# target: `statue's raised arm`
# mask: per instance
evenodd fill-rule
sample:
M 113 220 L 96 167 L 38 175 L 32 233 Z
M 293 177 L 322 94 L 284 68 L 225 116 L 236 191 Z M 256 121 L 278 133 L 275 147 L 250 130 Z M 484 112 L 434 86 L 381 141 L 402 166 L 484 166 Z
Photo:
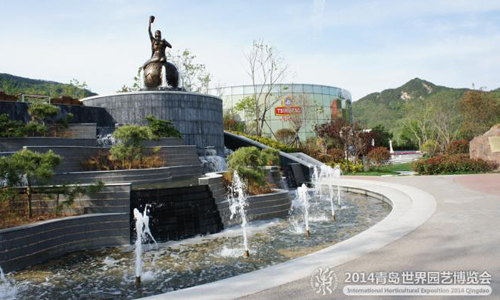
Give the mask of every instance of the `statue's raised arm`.
M 162 39 L 161 30 L 156 30 L 154 36 L 151 29 L 151 24 L 155 21 L 155 16 L 150 16 L 149 21 L 148 31 L 151 43 L 152 54 L 150 59 L 144 63 L 142 67 L 144 71 L 144 83 L 149 88 L 156 88 L 161 84 L 162 80 L 161 78 L 162 68 L 165 67 L 166 71 L 166 78 L 168 83 L 172 88 L 177 89 L 178 87 L 178 72 L 174 65 L 168 62 L 166 56 L 166 48 L 172 48 L 171 44 L 164 39 Z
M 155 18 L 154 16 L 150 16 L 148 30 L 149 35 L 151 43 L 152 42 L 154 41 L 154 39 L 151 28 L 151 24 L 154 22 Z

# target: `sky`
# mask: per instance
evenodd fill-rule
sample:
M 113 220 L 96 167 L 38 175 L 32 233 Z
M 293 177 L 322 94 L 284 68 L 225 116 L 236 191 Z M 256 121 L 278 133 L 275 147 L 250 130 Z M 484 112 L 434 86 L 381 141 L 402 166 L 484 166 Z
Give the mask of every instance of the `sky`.
M 261 39 L 276 48 L 288 65 L 289 71 L 283 83 L 312 83 L 340 87 L 350 91 L 354 101 L 370 93 L 397 87 L 416 77 L 441 85 L 458 88 L 485 87 L 486 90 L 500 88 L 500 0 L 362 0 L 340 1 L 257 0 L 183 1 L 70 0 L 24 1 L 0 0 L 2 20 L 0 28 L 0 72 L 26 77 L 68 83 L 73 78 L 86 82 L 92 91 L 101 94 L 113 93 L 124 85 L 131 85 L 138 68 L 151 56 L 147 30 L 149 15 L 156 16 L 152 30 L 161 29 L 164 38 L 172 44 L 174 53 L 188 48 L 196 57 L 196 62 L 204 64 L 212 75 L 212 85 L 227 86 L 251 83 L 244 54 L 250 50 L 253 40 Z

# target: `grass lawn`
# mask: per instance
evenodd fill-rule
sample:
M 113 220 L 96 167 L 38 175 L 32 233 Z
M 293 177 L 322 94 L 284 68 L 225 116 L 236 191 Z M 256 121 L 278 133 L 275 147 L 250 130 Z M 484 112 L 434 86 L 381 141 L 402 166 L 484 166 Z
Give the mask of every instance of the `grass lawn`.
M 343 173 L 343 175 L 347 175 L 368 176 L 373 176 L 392 175 L 396 175 L 400 174 L 396 171 L 412 171 L 411 167 L 411 163 L 404 163 L 402 164 L 392 164 L 381 166 L 379 170 L 375 170 L 377 169 L 373 167 L 367 172 L 358 172 L 354 173 L 348 172 Z

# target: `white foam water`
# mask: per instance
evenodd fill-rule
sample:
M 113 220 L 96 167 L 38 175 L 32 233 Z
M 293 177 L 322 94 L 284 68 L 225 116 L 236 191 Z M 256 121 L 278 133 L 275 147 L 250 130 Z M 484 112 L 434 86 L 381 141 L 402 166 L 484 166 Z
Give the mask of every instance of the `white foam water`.
M 302 183 L 302 186 L 297 189 L 298 193 L 297 193 L 299 201 L 303 209 L 304 219 L 304 223 L 306 232 L 309 232 L 309 200 L 308 189 L 306 185 Z
M 2 268 L 0 266 L 0 300 L 15 300 L 19 290 L 17 286 L 15 285 L 15 281 L 13 280 L 9 280 L 5 275 Z
M 248 206 L 247 197 L 244 191 L 244 184 L 241 180 L 236 170 L 233 174 L 233 182 L 229 189 L 228 201 L 230 206 L 229 207 L 231 214 L 230 218 L 232 219 L 236 216 L 239 215 L 241 219 L 241 224 L 243 236 L 243 245 L 246 253 L 249 253 L 248 241 L 247 232 L 247 226 L 246 207 Z
M 135 274 L 136 278 L 142 278 L 142 268 L 143 264 L 142 259 L 143 247 L 143 242 L 147 241 L 148 235 L 152 239 L 158 249 L 158 244 L 152 235 L 149 228 L 149 216 L 147 215 L 149 207 L 150 206 L 146 205 L 142 214 L 141 214 L 137 208 L 134 209 L 134 218 L 136 221 L 135 225 L 136 227 L 135 257 Z

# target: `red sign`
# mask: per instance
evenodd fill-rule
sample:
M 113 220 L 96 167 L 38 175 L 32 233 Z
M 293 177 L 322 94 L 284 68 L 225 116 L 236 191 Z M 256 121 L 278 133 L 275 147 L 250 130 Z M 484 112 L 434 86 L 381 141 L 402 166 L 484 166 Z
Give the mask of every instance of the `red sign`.
M 282 106 L 280 107 L 276 107 L 275 110 L 275 115 L 278 116 L 294 115 L 298 115 L 302 114 L 302 108 L 300 107 Z

